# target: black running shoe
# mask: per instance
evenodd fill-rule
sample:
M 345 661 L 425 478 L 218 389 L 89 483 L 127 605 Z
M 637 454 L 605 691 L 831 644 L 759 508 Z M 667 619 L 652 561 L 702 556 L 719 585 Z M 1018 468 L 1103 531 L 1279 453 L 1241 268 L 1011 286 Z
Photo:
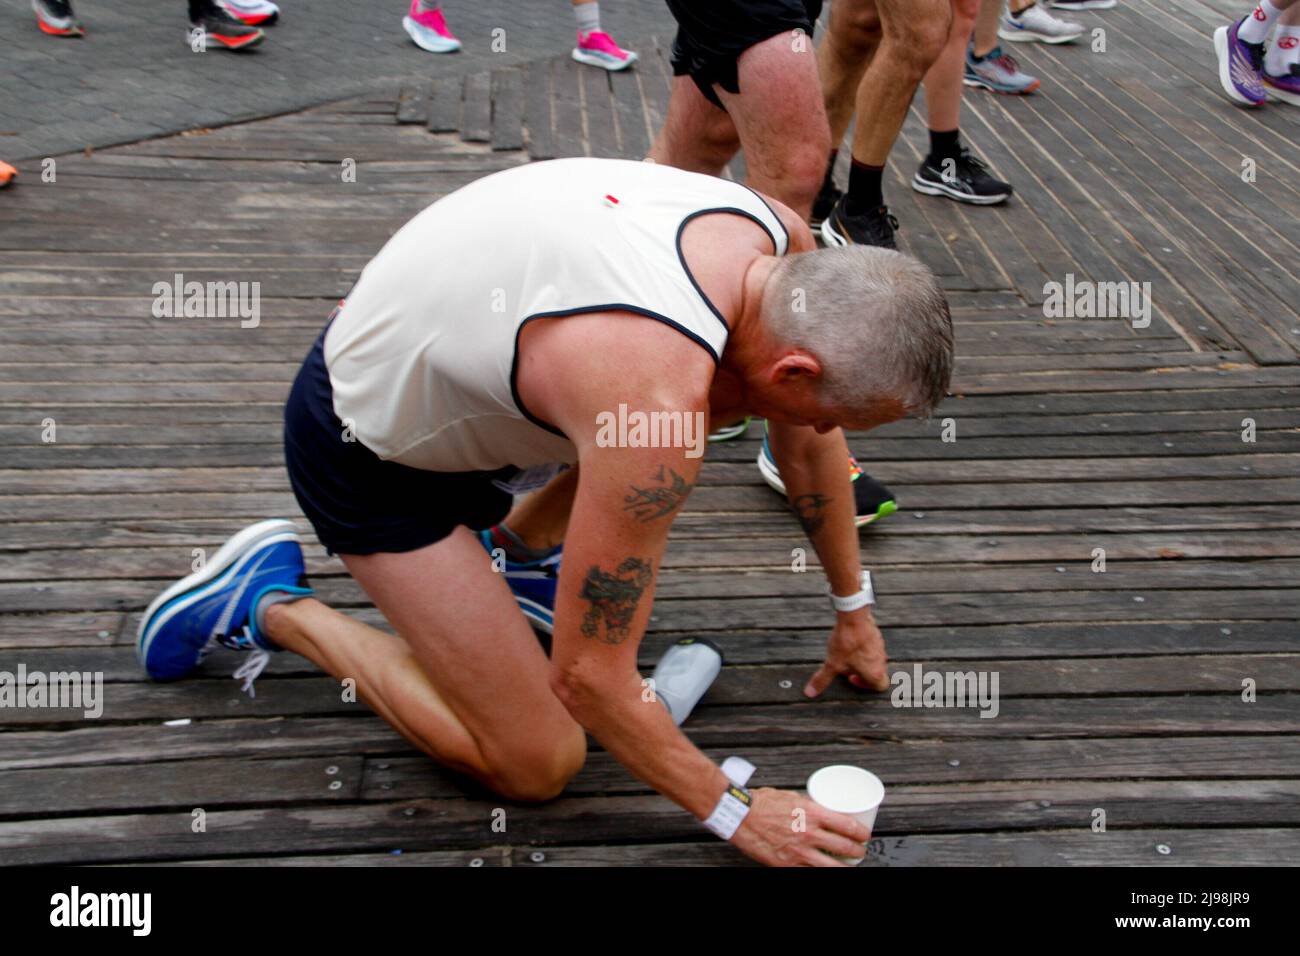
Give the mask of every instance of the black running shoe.
M 233 51 L 246 49 L 259 45 L 266 36 L 263 30 L 245 24 L 213 2 L 201 17 L 191 20 L 190 42 L 193 46 L 195 33 L 201 33 L 203 37 L 204 49 L 219 48 Z
M 887 206 L 882 205 L 863 214 L 852 215 L 845 212 L 845 197 L 841 197 L 820 227 L 823 241 L 829 246 L 846 246 L 852 244 L 869 245 L 892 249 L 896 249 L 894 235 L 899 226 L 898 222 L 889 212 Z
M 1004 201 L 1012 195 L 1013 191 L 1011 184 L 1001 181 L 990 175 L 985 164 L 962 146 L 957 156 L 947 160 L 934 161 L 933 157 L 926 157 L 913 179 L 912 186 L 915 191 L 929 195 L 941 195 L 964 203 L 984 205 L 996 204 Z

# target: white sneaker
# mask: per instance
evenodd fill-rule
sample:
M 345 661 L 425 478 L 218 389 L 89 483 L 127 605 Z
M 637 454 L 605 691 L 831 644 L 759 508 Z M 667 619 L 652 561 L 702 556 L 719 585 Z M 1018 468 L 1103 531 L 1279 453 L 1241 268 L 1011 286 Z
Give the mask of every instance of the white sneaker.
M 998 33 L 999 37 L 1010 42 L 1043 42 L 1051 44 L 1070 42 L 1083 34 L 1085 28 L 1081 25 L 1054 17 L 1036 2 L 1014 17 L 1008 12 L 1003 14 L 999 24 Z

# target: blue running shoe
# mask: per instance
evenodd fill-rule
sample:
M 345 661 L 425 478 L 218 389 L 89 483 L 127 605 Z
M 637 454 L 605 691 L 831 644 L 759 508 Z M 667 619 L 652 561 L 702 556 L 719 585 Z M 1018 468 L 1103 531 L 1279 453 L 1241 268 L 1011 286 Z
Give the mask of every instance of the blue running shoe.
M 548 635 L 553 633 L 554 609 L 562 556 L 562 545 L 543 558 L 532 562 L 516 562 L 503 557 L 504 566 L 501 570 L 522 612 L 534 628 Z M 491 557 L 497 558 L 490 528 L 478 532 L 480 541 Z
M 235 674 L 245 679 L 245 689 L 251 692 L 252 684 L 278 646 L 258 632 L 253 611 L 270 590 L 302 595 L 313 593 L 305 585 L 303 555 L 293 524 L 283 519 L 257 523 L 236 534 L 198 571 L 166 589 L 147 608 L 138 627 L 137 655 L 151 678 L 162 681 L 175 680 L 193 671 L 211 649 L 219 645 L 255 653 Z
M 855 526 L 860 528 L 897 511 L 895 496 L 888 488 L 865 473 L 851 454 L 848 461 L 855 500 Z M 757 460 L 758 469 L 765 482 L 782 496 L 786 496 L 786 489 L 771 452 L 765 424 L 764 439 Z

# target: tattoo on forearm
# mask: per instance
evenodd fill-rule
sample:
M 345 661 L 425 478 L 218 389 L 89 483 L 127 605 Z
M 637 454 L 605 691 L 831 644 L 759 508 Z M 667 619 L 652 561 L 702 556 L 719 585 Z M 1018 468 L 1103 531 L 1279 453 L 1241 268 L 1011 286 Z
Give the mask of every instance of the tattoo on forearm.
M 792 503 L 794 511 L 805 533 L 810 536 L 814 535 L 823 527 L 825 518 L 825 510 L 831 501 L 830 497 L 818 493 L 799 495 Z
M 686 481 L 672 469 L 662 466 L 651 479 L 659 483 L 659 487 L 643 487 L 631 485 L 632 494 L 625 496 L 625 511 L 630 511 L 639 522 L 646 523 L 672 513 L 682 504 L 694 486 Z M 669 477 L 665 477 L 666 469 Z
M 581 633 L 589 639 L 597 639 L 607 644 L 620 644 L 629 636 L 631 624 L 643 593 L 652 580 L 653 571 L 651 562 L 629 556 L 612 574 L 592 565 L 583 583 L 579 596 L 590 604 L 581 624 Z

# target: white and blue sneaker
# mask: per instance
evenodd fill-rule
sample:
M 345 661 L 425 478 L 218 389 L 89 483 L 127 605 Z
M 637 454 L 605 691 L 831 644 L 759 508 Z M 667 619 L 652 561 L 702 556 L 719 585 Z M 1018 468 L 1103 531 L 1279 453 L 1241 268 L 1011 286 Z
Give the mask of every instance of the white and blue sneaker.
M 138 629 L 137 654 L 150 677 L 164 682 L 187 676 L 216 645 L 254 653 L 234 675 L 245 680 L 244 688 L 251 693 L 252 683 L 269 661 L 269 652 L 281 649 L 258 631 L 255 610 L 264 596 L 275 591 L 301 596 L 312 593 L 305 583 L 303 558 L 300 543 L 291 521 L 271 520 L 251 525 L 232 537 L 200 570 L 184 578 L 161 593 L 145 610 Z
M 477 532 L 481 543 L 493 559 L 502 561 L 503 565 L 500 570 L 512 592 L 521 611 L 535 629 L 549 635 L 553 633 L 555 603 L 562 556 L 562 546 L 558 547 L 543 558 L 530 562 L 517 562 L 493 553 L 499 546 L 493 542 L 491 528 Z

